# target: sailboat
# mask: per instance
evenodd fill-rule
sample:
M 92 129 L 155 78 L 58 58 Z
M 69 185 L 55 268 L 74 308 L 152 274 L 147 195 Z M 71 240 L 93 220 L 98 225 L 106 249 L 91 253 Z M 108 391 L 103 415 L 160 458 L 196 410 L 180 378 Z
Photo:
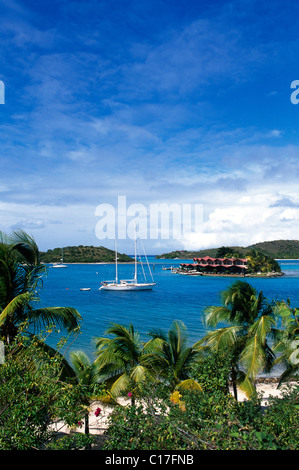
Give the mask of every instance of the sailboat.
M 115 291 L 126 291 L 147 290 L 151 290 L 156 284 L 153 278 L 148 261 L 147 262 L 148 268 L 153 282 L 138 282 L 137 275 L 137 239 L 135 236 L 135 269 L 134 278 L 129 280 L 119 280 L 118 277 L 117 249 L 117 242 L 115 239 L 115 270 L 116 274 L 115 276 L 115 280 L 111 281 L 105 281 L 101 282 L 100 290 Z
M 69 267 L 67 265 L 63 264 L 63 247 L 62 250 L 62 254 L 61 263 L 53 263 L 52 267 L 55 268 L 65 268 Z

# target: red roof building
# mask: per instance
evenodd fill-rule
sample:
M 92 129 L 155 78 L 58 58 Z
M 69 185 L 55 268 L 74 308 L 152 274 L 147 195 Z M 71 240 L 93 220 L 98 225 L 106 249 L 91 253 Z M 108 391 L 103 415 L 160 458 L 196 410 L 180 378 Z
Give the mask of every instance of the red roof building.
M 236 273 L 244 274 L 248 268 L 248 262 L 246 258 L 214 258 L 207 256 L 200 258 L 194 258 L 194 264 L 186 263 L 181 263 L 181 269 L 189 271 L 191 270 L 199 272 L 214 273 Z

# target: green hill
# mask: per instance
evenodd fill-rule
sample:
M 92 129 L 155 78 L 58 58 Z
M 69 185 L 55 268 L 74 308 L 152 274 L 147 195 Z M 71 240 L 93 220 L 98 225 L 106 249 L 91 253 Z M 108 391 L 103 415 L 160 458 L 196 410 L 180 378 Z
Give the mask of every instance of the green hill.
M 98 247 L 78 245 L 80 246 L 71 246 L 63 247 L 63 261 L 66 263 L 87 263 L 110 262 L 115 262 L 115 251 L 106 248 L 102 246 Z M 40 252 L 40 258 L 41 262 L 48 263 L 55 263 L 61 261 L 62 253 L 62 248 L 54 248 L 56 249 L 51 249 L 46 252 Z M 133 262 L 133 259 L 125 254 L 118 254 L 118 262 Z
M 299 259 L 299 240 L 275 240 L 277 241 L 262 242 L 252 245 L 249 248 L 257 249 L 268 256 L 277 259 Z
M 255 249 L 272 258 L 279 259 L 299 259 L 299 240 L 276 240 L 274 241 L 262 242 L 247 246 L 248 247 L 241 247 L 237 246 L 229 247 L 230 251 L 235 251 L 244 257 L 251 249 Z M 202 257 L 207 256 L 216 257 L 216 254 L 220 248 L 210 248 L 212 249 L 207 249 L 196 251 L 179 250 L 157 256 L 157 258 L 166 259 L 172 259 L 176 258 L 183 259 L 192 259 L 195 257 Z

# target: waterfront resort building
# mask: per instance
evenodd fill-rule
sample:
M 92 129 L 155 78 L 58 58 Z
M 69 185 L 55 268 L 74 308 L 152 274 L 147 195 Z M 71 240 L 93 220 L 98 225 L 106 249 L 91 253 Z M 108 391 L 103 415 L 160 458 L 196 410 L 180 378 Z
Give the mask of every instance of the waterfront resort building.
M 181 263 L 180 266 L 181 271 L 185 271 L 190 273 L 223 274 L 245 274 L 248 268 L 248 264 L 247 259 L 235 258 L 214 258 L 206 256 L 202 258 L 194 258 L 194 263 Z

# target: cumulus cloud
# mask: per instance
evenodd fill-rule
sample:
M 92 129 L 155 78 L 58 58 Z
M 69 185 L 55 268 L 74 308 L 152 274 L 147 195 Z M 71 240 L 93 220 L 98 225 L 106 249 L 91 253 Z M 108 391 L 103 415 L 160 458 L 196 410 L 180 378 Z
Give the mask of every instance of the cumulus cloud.
M 195 233 L 193 232 L 185 233 L 182 242 L 185 249 L 200 249 L 216 247 L 221 245 L 230 246 L 234 245 L 241 246 L 247 246 L 251 244 L 263 241 L 268 241 L 280 239 L 297 239 L 299 227 L 299 209 L 295 208 L 284 209 L 280 207 L 269 205 L 270 194 L 268 199 L 263 196 L 252 198 L 251 204 L 233 204 L 228 207 L 218 207 L 211 211 L 203 225 L 203 231 Z
M 292 137 L 297 133 L 289 126 L 292 105 L 281 90 L 281 70 L 288 70 L 298 49 L 295 26 L 286 20 L 294 17 L 295 4 L 283 11 L 287 27 L 282 40 L 273 35 L 273 25 L 282 23 L 281 12 L 255 17 L 254 2 L 245 2 L 241 12 L 236 2 L 217 7 L 193 4 L 187 10 L 176 1 L 169 12 L 169 2 L 160 2 L 158 16 L 155 3 L 129 1 L 125 8 L 120 0 L 112 12 L 109 2 L 59 2 L 47 6 L 47 13 L 41 2 L 32 7 L 14 1 L 5 0 L 0 31 L 3 46 L 0 51 L 7 94 L 0 127 L 1 137 L 0 179 L 2 228 L 28 227 L 55 246 L 63 235 L 66 244 L 71 239 L 81 242 L 79 233 L 88 233 L 94 243 L 95 207 L 100 203 L 116 204 L 117 196 L 126 195 L 130 204 L 171 203 L 203 203 L 205 210 L 204 230 L 200 235 L 200 246 L 247 243 L 280 237 L 293 238 L 298 228 L 298 199 L 297 192 L 299 147 Z M 171 244 L 181 244 L 187 249 L 199 244 L 198 235 L 188 231 L 182 240 L 154 241 L 152 246 L 165 250 Z M 268 83 L 261 86 L 260 77 L 271 76 L 271 90 Z M 61 231 L 54 230 L 61 223 Z
M 298 202 L 294 202 L 290 197 L 285 197 L 285 196 L 276 201 L 270 206 L 273 207 L 299 207 L 299 200 Z

